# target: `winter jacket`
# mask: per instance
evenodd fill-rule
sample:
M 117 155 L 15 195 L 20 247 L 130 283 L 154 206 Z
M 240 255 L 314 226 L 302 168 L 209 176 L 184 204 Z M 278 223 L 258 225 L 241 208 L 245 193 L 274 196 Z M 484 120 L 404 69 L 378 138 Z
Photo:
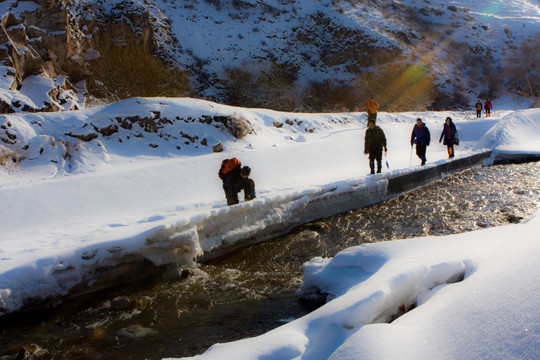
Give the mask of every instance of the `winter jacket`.
M 477 111 L 481 111 L 483 108 L 481 103 L 479 102 L 477 102 L 476 105 L 476 109 Z
M 226 174 L 222 175 L 223 187 L 225 193 L 228 205 L 233 205 L 239 203 L 238 193 L 242 190 L 244 191 L 244 197 L 245 201 L 253 200 L 256 196 L 255 188 L 255 184 L 253 180 L 249 178 L 241 176 L 242 167 L 243 166 L 239 165 L 231 171 Z
M 492 105 L 491 101 L 487 100 L 484 105 L 484 107 L 486 110 L 490 110 L 492 109 Z
M 430 143 L 431 137 L 430 139 L 430 134 L 429 130 L 425 124 L 426 123 L 421 123 L 423 124 L 420 128 L 416 123 L 414 126 L 411 136 L 411 145 L 414 143 L 418 145 L 419 146 L 428 146 Z
M 383 131 L 379 126 L 375 126 L 373 129 L 369 128 L 366 130 L 365 137 L 365 141 L 364 152 L 365 152 L 371 155 L 382 155 L 382 149 L 384 148 L 386 152 L 387 142 L 385 135 Z
M 455 125 L 452 121 L 449 126 L 445 121 L 443 128 L 439 141 L 443 140 L 443 144 L 446 145 L 450 145 L 454 143 L 454 140 L 457 134 L 457 130 Z
M 223 188 L 226 194 L 237 194 L 241 190 L 243 186 L 244 180 L 241 175 L 241 165 L 240 165 L 223 176 Z
M 367 103 L 366 104 L 367 108 L 367 112 L 371 114 L 373 114 L 377 113 L 377 108 L 378 110 L 379 105 L 375 100 L 371 100 Z

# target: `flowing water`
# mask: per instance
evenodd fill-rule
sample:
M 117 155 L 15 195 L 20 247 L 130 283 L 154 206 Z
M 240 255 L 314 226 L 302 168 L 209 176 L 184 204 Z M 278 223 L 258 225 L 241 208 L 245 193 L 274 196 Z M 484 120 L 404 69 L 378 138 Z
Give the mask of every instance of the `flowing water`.
M 320 305 L 301 301 L 294 296 L 302 281 L 301 264 L 316 256 L 332 256 L 344 248 L 368 242 L 384 241 L 429 235 L 446 235 L 518 222 L 534 212 L 540 203 L 540 162 L 523 164 L 486 167 L 467 170 L 444 178 L 420 189 L 379 204 L 301 226 L 289 234 L 265 243 L 248 247 L 184 273 L 181 278 L 168 279 L 154 269 L 152 273 L 131 284 L 97 292 L 65 301 L 53 307 L 0 318 L 0 359 L 15 359 L 18 353 L 32 359 L 155 359 L 196 355 L 203 352 L 214 343 L 231 341 L 264 333 L 286 322 L 304 315 Z

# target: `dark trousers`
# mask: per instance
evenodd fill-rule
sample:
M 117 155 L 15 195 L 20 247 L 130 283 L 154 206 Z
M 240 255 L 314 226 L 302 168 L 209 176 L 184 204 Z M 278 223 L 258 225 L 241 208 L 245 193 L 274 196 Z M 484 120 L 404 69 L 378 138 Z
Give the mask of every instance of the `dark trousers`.
M 254 199 L 256 196 L 255 188 L 255 184 L 253 180 L 248 178 L 249 179 L 244 179 L 240 182 L 236 188 L 237 191 L 229 192 L 225 192 L 227 203 L 227 205 L 234 205 L 239 203 L 238 193 L 242 190 L 244 191 L 244 200 L 247 201 Z
M 422 161 L 421 165 L 425 165 L 426 161 L 426 150 L 427 146 L 425 145 L 416 145 L 416 153 L 417 155 Z
M 481 118 L 481 116 L 482 110 L 477 110 L 477 118 Z
M 371 173 L 372 174 L 376 173 L 375 172 L 375 160 L 377 164 L 377 173 L 381 173 L 382 165 L 382 151 L 378 152 L 369 154 L 369 162 Z
M 374 120 L 372 121 L 376 122 L 377 114 L 378 113 L 372 113 L 368 112 L 368 116 L 367 119 L 369 123 L 369 120 Z

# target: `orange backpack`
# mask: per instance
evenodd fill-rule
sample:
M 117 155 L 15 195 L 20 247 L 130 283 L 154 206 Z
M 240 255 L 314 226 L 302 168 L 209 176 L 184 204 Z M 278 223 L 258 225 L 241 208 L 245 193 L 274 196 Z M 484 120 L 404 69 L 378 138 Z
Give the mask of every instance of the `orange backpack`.
M 219 169 L 218 175 L 222 180 L 226 174 L 238 167 L 241 166 L 241 162 L 238 158 L 234 157 L 235 158 L 227 159 L 223 160 L 221 166 L 220 171 Z

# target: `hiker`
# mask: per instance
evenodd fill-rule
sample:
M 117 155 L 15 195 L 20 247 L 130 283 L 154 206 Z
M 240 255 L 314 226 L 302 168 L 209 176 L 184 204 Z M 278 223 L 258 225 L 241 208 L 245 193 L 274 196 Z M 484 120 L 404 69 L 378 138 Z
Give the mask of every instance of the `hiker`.
M 456 126 L 455 125 L 450 117 L 447 117 L 443 126 L 443 129 L 440 137 L 439 142 L 443 141 L 443 145 L 446 145 L 448 150 L 449 158 L 454 158 L 455 153 L 454 150 L 454 145 L 458 145 L 459 143 Z
M 475 106 L 477 114 L 477 118 L 481 118 L 481 115 L 483 107 L 481 102 L 479 99 Z
M 221 167 L 218 174 L 223 183 L 223 187 L 228 205 L 234 205 L 239 203 L 238 193 L 242 190 L 244 191 L 244 201 L 250 201 L 256 197 L 254 181 L 249 178 L 251 170 L 248 166 L 242 166 L 240 160 L 236 158 L 223 160 Z
M 490 113 L 492 108 L 493 108 L 492 104 L 489 98 L 488 98 L 484 104 L 484 106 L 486 117 L 490 117 Z
M 376 126 L 374 119 L 368 119 L 368 128 L 365 133 L 364 154 L 369 155 L 370 174 L 375 174 L 375 159 L 377 162 L 377 173 L 381 173 L 382 169 L 382 152 L 384 147 L 385 154 L 387 151 L 387 143 L 385 135 L 382 129 L 378 126 Z
M 368 116 L 367 121 L 372 120 L 376 122 L 377 114 L 377 109 L 379 108 L 379 104 L 375 101 L 374 97 L 371 97 L 370 101 L 365 104 L 367 111 Z
M 413 144 L 416 144 L 416 152 L 417 156 L 421 159 L 421 166 L 425 165 L 426 161 L 426 149 L 428 145 L 429 147 L 430 141 L 430 134 L 429 130 L 421 118 L 418 118 L 412 132 L 411 137 L 410 144 L 412 149 Z

